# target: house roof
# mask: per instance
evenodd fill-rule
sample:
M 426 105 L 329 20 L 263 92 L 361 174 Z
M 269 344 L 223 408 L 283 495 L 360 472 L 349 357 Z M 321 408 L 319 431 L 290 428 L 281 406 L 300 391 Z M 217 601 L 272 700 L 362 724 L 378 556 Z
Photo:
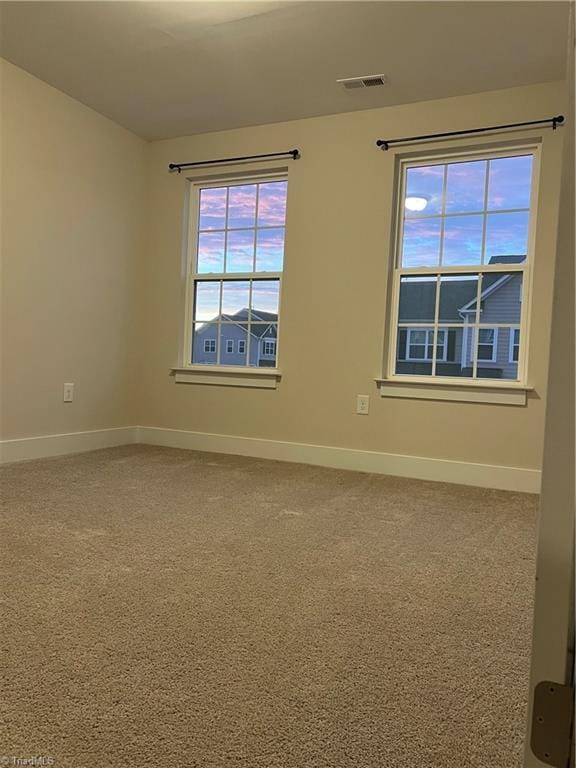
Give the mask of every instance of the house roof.
M 399 322 L 429 322 L 434 317 L 436 296 L 436 279 L 416 279 L 402 281 L 400 303 Z M 440 322 L 461 322 L 462 318 L 458 312 L 464 308 L 474 309 L 477 289 L 477 281 L 463 278 L 443 282 L 440 294 L 439 316 Z M 497 289 L 496 283 L 508 282 L 502 279 L 507 273 L 499 273 L 484 274 L 482 296 Z M 503 255 L 490 258 L 489 264 L 515 264 L 523 262 L 527 258 L 523 255 Z
M 278 314 L 259 310 L 257 312 L 252 310 L 252 322 L 250 326 L 250 333 L 255 338 L 261 338 L 265 336 L 272 338 L 276 337 Z M 220 320 L 234 323 L 247 332 L 248 326 L 249 311 L 248 308 L 244 308 L 233 314 L 223 314 L 214 318 L 203 325 L 197 332 L 201 333 L 209 329 L 210 325 Z

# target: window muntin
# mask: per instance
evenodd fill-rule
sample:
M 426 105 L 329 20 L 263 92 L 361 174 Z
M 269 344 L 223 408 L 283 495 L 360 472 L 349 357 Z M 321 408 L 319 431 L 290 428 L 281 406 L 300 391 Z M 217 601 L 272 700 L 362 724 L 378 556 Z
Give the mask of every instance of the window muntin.
M 188 299 L 191 334 L 188 361 L 193 364 L 232 365 L 247 367 L 270 367 L 271 359 L 276 364 L 277 338 L 284 251 L 287 181 L 284 177 L 246 182 L 193 187 L 193 251 L 190 258 L 191 268 Z M 263 355 L 262 335 L 268 336 L 270 354 Z
M 406 162 L 401 165 L 400 213 L 394 277 L 393 323 L 388 376 L 467 379 L 505 379 L 519 381 L 526 366 L 519 329 L 526 323 L 525 311 L 532 257 L 530 251 L 532 219 L 531 202 L 534 198 L 536 149 L 514 151 L 427 162 Z M 408 342 L 417 331 L 424 331 L 426 340 L 412 350 Z M 510 340 L 514 328 L 518 330 L 516 347 Z

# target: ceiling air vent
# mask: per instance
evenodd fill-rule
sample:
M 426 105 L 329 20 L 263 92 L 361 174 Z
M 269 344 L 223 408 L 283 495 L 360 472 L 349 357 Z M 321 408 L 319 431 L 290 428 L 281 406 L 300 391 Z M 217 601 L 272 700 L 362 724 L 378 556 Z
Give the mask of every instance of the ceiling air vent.
M 366 88 L 385 85 L 387 82 L 387 77 L 382 74 L 378 75 L 373 75 L 349 78 L 339 79 L 337 81 L 345 90 L 349 90 L 362 88 Z

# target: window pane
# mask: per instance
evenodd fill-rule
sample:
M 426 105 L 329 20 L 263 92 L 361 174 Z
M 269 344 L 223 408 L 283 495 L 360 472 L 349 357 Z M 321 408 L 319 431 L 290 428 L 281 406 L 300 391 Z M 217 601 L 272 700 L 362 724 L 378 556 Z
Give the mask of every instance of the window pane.
M 495 213 L 487 215 L 486 247 L 484 261 L 486 263 L 496 263 L 496 258 L 503 256 L 522 256 L 524 261 L 527 255 L 528 243 L 529 212 L 517 212 L 513 213 Z
M 464 213 L 470 211 L 479 212 L 484 210 L 484 206 L 487 160 L 449 164 L 447 168 L 447 179 L 445 213 Z
M 481 260 L 483 222 L 483 215 L 466 216 L 446 217 L 445 222 L 442 264 L 453 266 L 479 265 Z
M 259 185 L 258 214 L 258 226 L 283 226 L 285 222 L 287 191 L 287 181 L 264 183 Z
M 445 334 L 444 356 L 442 357 L 439 349 L 436 366 L 436 376 L 442 377 L 461 378 L 472 378 L 472 366 L 469 361 L 472 347 L 472 329 L 463 326 L 458 328 L 448 327 L 439 330 L 439 334 L 442 330 Z
M 228 232 L 228 236 L 226 254 L 226 273 L 242 272 L 245 273 L 253 271 L 254 248 L 254 230 L 245 230 L 241 231 L 232 231 Z
M 256 184 L 248 185 L 233 186 L 229 188 L 228 207 L 228 220 L 227 224 L 228 228 L 254 227 L 256 214 Z
M 224 281 L 222 292 L 222 315 L 232 316 L 244 311 L 244 318 L 247 318 L 247 313 L 249 305 L 249 281 Z
M 193 330 L 192 363 L 197 364 L 217 364 L 218 323 L 207 323 L 205 324 L 195 324 Z
M 439 261 L 441 223 L 439 219 L 405 220 L 404 225 L 402 252 L 402 267 L 437 266 Z
M 477 337 L 477 377 L 495 379 L 517 379 L 518 371 L 517 361 L 510 361 L 510 328 L 495 327 L 491 329 L 479 327 Z
M 424 277 L 402 277 L 400 284 L 399 315 L 399 323 L 434 322 L 436 293 L 437 280 L 436 276 Z
M 284 228 L 272 228 L 268 229 L 258 230 L 257 234 L 256 255 L 256 262 L 255 271 L 260 272 L 266 271 L 273 272 L 278 272 L 282 271 L 284 250 L 284 242 L 285 232 Z
M 220 330 L 221 358 L 220 362 L 225 365 L 231 365 L 246 366 L 246 349 L 247 329 L 246 325 L 240 326 L 236 323 L 222 323 Z
M 395 372 L 398 374 L 413 375 L 430 375 L 432 371 L 432 363 L 426 359 L 428 351 L 428 342 L 433 329 L 409 328 L 398 328 Z
M 199 230 L 224 229 L 226 224 L 226 212 L 227 188 L 202 189 L 200 193 L 200 205 Z
M 459 275 L 441 276 L 440 281 L 439 322 L 461 324 L 466 321 L 475 322 L 479 275 L 472 275 Z
M 407 169 L 406 178 L 406 188 L 404 206 L 404 212 L 407 217 L 422 215 L 440 214 L 442 210 L 442 202 L 444 171 L 445 165 L 433 165 Z
M 198 252 L 197 269 L 198 273 L 222 273 L 224 265 L 224 248 L 225 236 L 223 232 L 205 232 L 198 235 Z
M 493 344 L 494 340 L 495 330 L 490 328 L 479 328 L 479 342 L 482 344 Z
M 509 323 L 513 324 L 520 323 L 522 303 L 522 273 L 485 273 L 482 278 L 482 294 L 480 320 L 481 324 L 495 326 L 501 323 Z
M 195 302 L 194 321 L 199 322 L 213 320 L 218 317 L 220 309 L 220 282 L 212 281 L 197 281 L 195 288 Z
M 474 333 L 474 342 L 478 356 L 477 371 L 477 379 L 516 379 L 518 375 L 518 362 L 510 359 L 510 328 L 494 328 L 479 328 L 477 333 Z M 473 348 L 470 353 L 471 360 Z
M 524 156 L 494 159 L 490 161 L 488 200 L 488 210 L 522 208 L 529 208 L 530 202 L 533 158 L 531 154 Z
M 277 321 L 279 305 L 279 280 L 254 280 L 252 284 L 252 315 L 258 315 L 259 319 Z
M 251 346 L 250 364 L 259 367 L 275 367 L 276 363 L 277 345 L 277 324 L 263 323 L 258 322 L 251 324 L 251 338 L 250 342 Z

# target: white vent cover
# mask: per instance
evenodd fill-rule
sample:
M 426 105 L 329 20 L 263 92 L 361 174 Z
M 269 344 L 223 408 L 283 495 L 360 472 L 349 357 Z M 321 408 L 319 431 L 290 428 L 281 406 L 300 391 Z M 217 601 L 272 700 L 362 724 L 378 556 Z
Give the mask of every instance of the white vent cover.
M 378 74 L 374 75 L 370 75 L 348 78 L 338 79 L 336 82 L 340 84 L 345 90 L 349 90 L 362 88 L 366 88 L 385 85 L 387 82 L 387 77 L 383 74 Z

